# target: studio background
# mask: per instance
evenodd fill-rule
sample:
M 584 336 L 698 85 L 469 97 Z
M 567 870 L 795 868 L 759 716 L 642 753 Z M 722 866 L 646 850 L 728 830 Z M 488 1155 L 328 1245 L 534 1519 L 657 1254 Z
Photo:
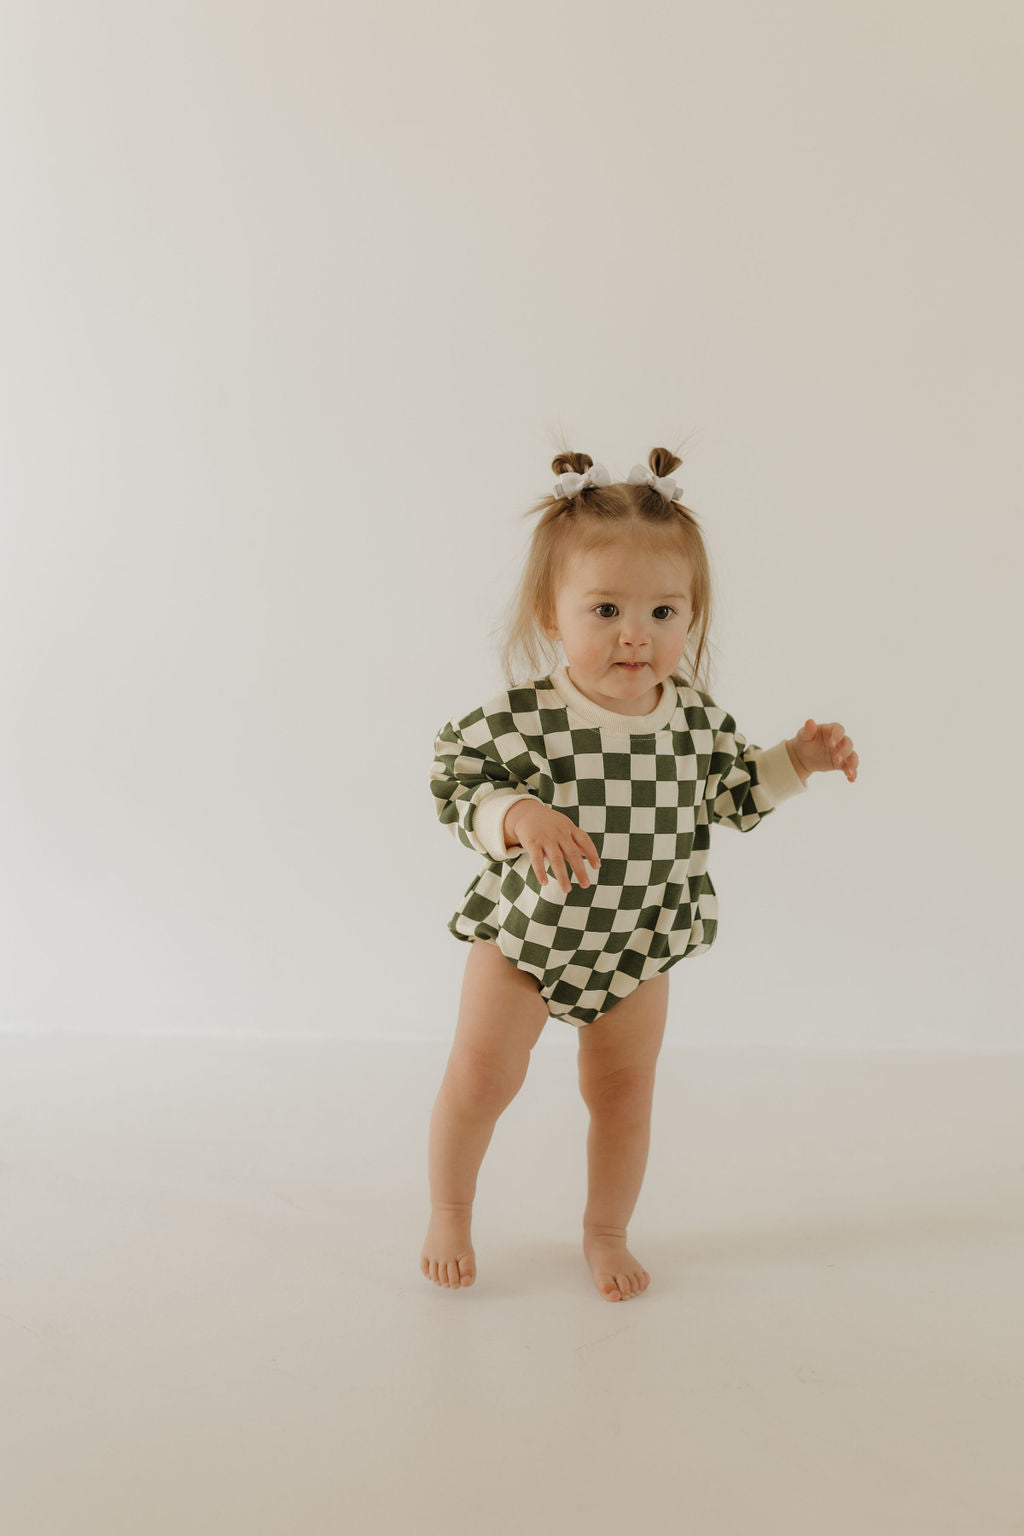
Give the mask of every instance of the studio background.
M 841 721 L 861 756 L 858 782 L 820 775 L 751 835 L 715 828 L 711 864 L 722 913 L 714 950 L 674 969 L 668 1042 L 980 1048 L 1021 1043 L 1011 959 L 1020 916 L 1019 497 L 1022 209 L 1016 186 L 1020 23 L 1006 7 L 545 5 L 347 6 L 104 4 L 4 6 L 0 68 L 3 308 L 0 444 L 0 1029 L 9 1033 L 264 1035 L 440 1042 L 451 1038 L 466 952 L 445 925 L 480 862 L 438 822 L 427 779 L 435 730 L 501 690 L 497 631 L 561 440 L 625 474 L 657 444 L 680 447 L 683 495 L 704 526 L 716 581 L 712 692 L 751 741 L 770 746 L 813 717 Z
M 0 1406 L 4 1536 L 312 1536 L 358 1529 L 434 1536 L 784 1531 L 790 1536 L 984 1536 L 1024 1528 L 1020 1459 L 1024 1269 L 1020 940 L 1020 535 L 1022 14 L 1018 6 L 898 0 L 467 4 L 90 0 L 0 1 Z M 582 1243 L 591 1129 L 571 1025 L 552 1019 L 483 1159 L 472 1211 L 478 1279 L 455 1293 L 424 1274 L 429 1126 L 450 1049 L 468 949 L 446 925 L 481 862 L 439 822 L 428 779 L 436 730 L 502 691 L 501 626 L 561 442 L 625 475 L 657 445 L 680 449 L 679 481 L 707 536 L 716 591 L 710 690 L 750 742 L 769 747 L 813 718 L 841 722 L 860 756 L 858 779 L 822 774 L 749 833 L 714 827 L 710 865 L 721 916 L 712 951 L 673 967 L 643 1185 L 627 1236 L 652 1283 L 623 1306 L 599 1295 Z

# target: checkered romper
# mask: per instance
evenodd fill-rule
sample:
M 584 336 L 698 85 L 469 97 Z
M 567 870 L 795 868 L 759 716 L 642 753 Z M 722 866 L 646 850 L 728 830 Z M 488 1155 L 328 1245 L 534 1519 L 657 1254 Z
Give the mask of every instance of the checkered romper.
M 469 942 L 477 937 L 496 944 L 509 961 L 536 978 L 550 1013 L 579 1028 L 596 1020 L 640 984 L 684 958 L 707 951 L 716 937 L 718 902 L 707 867 L 711 822 L 724 822 L 745 833 L 759 824 L 781 801 L 807 789 L 789 760 L 784 740 L 767 750 L 747 743 L 730 715 L 676 673 L 663 683 L 659 705 L 647 716 L 628 716 L 600 708 L 575 687 L 564 664 L 550 675 L 512 688 L 437 731 L 430 782 L 438 818 L 463 843 L 486 859 L 447 925 L 454 937 Z M 568 893 L 551 874 L 541 887 L 527 850 L 505 843 L 501 825 L 512 802 L 532 796 L 557 809 L 590 835 L 602 860 L 587 889 L 580 886 L 567 862 Z

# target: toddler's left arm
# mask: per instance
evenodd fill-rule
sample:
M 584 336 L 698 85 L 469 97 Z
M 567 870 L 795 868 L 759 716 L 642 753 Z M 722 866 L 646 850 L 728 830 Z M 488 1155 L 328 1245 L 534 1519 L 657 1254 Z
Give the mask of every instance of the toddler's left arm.
M 842 769 L 851 783 L 856 779 L 859 757 L 840 722 L 817 724 L 810 717 L 794 738 L 787 739 L 786 747 L 795 769 L 805 784 L 811 773 Z

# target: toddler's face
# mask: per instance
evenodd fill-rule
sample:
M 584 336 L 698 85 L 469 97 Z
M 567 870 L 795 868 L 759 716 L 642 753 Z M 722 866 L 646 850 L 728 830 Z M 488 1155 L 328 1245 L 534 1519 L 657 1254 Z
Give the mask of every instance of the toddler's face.
M 661 683 L 677 666 L 685 650 L 692 615 L 690 563 L 678 555 L 655 554 L 620 545 L 573 556 L 556 601 L 555 623 L 544 630 L 550 638 L 562 640 L 572 682 L 584 695 L 603 708 L 629 715 L 647 714 L 657 706 Z M 625 662 L 640 663 L 634 670 L 623 666 Z

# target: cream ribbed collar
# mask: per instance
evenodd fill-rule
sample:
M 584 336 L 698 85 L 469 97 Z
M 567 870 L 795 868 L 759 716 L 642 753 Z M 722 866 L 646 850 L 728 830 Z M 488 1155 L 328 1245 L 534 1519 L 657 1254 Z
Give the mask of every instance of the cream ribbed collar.
M 588 724 L 621 735 L 650 735 L 665 726 L 672 717 L 678 702 L 677 688 L 670 676 L 661 683 L 661 697 L 654 710 L 645 715 L 637 716 L 626 715 L 601 708 L 580 691 L 568 677 L 568 664 L 564 664 L 550 674 L 552 686 L 569 710 Z

